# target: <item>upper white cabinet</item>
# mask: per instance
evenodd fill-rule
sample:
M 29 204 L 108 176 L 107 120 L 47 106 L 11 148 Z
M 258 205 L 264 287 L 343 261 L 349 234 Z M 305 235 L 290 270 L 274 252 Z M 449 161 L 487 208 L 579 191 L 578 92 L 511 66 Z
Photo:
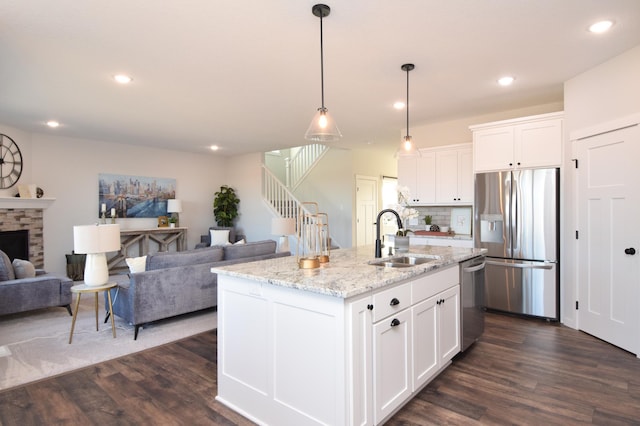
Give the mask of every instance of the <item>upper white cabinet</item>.
M 403 186 L 407 186 L 410 191 L 412 204 L 427 204 L 434 203 L 436 198 L 436 157 L 435 152 L 425 152 L 418 156 L 401 156 L 398 160 L 398 183 Z
M 473 201 L 473 160 L 472 149 L 470 145 L 465 145 L 463 147 L 455 149 L 439 149 L 435 152 L 436 156 L 436 203 L 441 204 L 471 204 Z
M 398 160 L 398 184 L 409 188 L 411 195 L 411 203 L 415 205 L 431 205 L 435 204 L 448 205 L 464 204 L 469 206 L 473 201 L 473 153 L 471 144 L 461 144 L 420 150 L 420 154 L 413 156 L 401 156 Z
M 562 161 L 563 112 L 559 112 L 470 126 L 473 133 L 473 144 L 474 172 L 480 172 L 522 168 L 559 167 Z

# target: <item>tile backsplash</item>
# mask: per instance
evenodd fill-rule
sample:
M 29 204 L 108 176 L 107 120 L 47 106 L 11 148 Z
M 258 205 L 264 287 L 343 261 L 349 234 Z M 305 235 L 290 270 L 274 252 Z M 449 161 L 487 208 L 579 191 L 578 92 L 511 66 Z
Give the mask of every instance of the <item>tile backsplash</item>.
M 414 219 L 409 222 L 409 227 L 416 227 L 416 229 L 424 229 L 424 217 L 428 215 L 432 216 L 432 224 L 440 226 L 450 226 L 451 220 L 452 209 L 459 209 L 462 207 L 454 206 L 420 206 L 415 208 L 419 211 L 420 215 L 417 219 Z M 464 207 L 469 209 L 469 216 L 471 217 L 472 206 Z

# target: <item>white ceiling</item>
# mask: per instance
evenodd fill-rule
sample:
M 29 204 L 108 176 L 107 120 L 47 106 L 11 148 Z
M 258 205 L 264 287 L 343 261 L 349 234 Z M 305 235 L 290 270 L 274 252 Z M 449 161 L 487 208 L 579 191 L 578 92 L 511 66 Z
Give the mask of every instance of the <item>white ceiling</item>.
M 313 0 L 164 0 L 0 0 L 0 123 L 33 132 L 184 150 L 204 153 L 212 143 L 222 147 L 217 155 L 230 155 L 304 145 L 303 134 L 320 103 L 320 19 L 312 15 Z M 405 112 L 392 109 L 393 101 L 406 99 L 406 75 L 399 67 L 409 61 L 417 66 L 410 74 L 410 121 L 413 125 L 561 101 L 563 81 L 640 44 L 640 0 L 333 0 L 329 17 L 324 18 L 325 102 L 344 136 L 336 145 L 347 148 L 397 145 L 406 123 Z M 589 23 L 606 18 L 617 21 L 610 33 L 596 36 L 585 31 Z M 135 81 L 126 87 L 115 84 L 110 78 L 117 73 L 128 73 Z M 495 80 L 504 74 L 516 75 L 516 83 L 508 88 L 497 87 Z M 58 120 L 62 126 L 51 130 L 43 124 L 50 119 Z

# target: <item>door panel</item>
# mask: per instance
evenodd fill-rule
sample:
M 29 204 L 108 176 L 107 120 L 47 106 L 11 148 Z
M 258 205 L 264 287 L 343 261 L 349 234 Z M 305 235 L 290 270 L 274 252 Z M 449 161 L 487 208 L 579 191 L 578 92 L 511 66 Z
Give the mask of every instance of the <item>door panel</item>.
M 518 259 L 557 261 L 558 243 L 558 189 L 559 169 L 549 169 L 523 170 L 513 172 L 512 189 L 512 257 Z
M 378 192 L 377 179 L 365 177 L 357 177 L 356 182 L 356 246 L 373 245 L 375 241 L 375 226 L 374 224 L 376 220 L 378 199 Z
M 625 249 L 632 248 L 640 252 L 640 227 L 637 222 L 640 215 L 640 200 L 639 193 L 635 186 L 640 179 L 640 169 L 636 164 L 640 154 L 640 131 L 637 125 L 577 141 L 577 156 L 579 163 L 577 178 L 578 198 L 578 260 L 579 328 L 604 340 L 636 354 L 640 353 L 640 319 L 636 305 L 640 299 L 640 253 L 634 255 L 626 254 Z
M 475 247 L 488 249 L 487 256 L 500 257 L 510 257 L 509 235 L 509 209 L 510 197 L 508 190 L 511 172 L 484 173 L 476 175 L 475 202 L 476 203 L 474 220 L 475 224 Z
M 542 317 L 556 320 L 559 319 L 558 306 L 558 273 L 557 264 L 552 263 L 536 262 L 502 261 L 494 259 L 487 259 L 485 269 L 485 300 L 487 308 L 508 312 Z

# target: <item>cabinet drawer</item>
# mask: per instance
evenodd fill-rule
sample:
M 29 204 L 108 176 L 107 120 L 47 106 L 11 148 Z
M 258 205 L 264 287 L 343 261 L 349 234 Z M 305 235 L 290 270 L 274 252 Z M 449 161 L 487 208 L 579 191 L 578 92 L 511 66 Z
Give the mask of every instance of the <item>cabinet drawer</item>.
M 455 285 L 459 284 L 459 266 L 456 265 L 444 270 L 439 271 L 429 275 L 424 276 L 410 283 L 411 284 L 412 296 L 411 304 L 416 304 L 445 290 Z
M 375 294 L 373 296 L 373 321 L 376 322 L 384 318 L 401 311 L 411 305 L 411 283 L 407 283 Z

